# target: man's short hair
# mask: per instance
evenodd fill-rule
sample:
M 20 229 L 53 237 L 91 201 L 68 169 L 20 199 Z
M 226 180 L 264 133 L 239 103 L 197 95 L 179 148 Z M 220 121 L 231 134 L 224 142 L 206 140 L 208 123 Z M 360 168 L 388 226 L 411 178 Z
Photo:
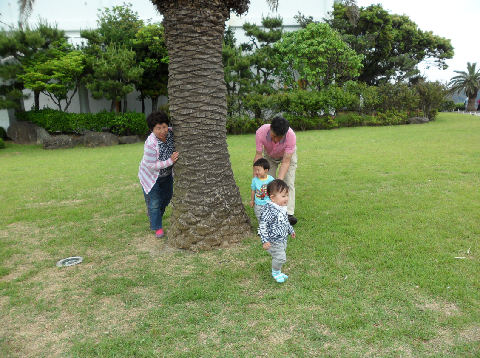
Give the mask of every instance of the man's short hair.
M 253 166 L 257 166 L 261 167 L 265 170 L 269 170 L 270 168 L 270 164 L 267 159 L 263 158 L 259 158 L 253 165 Z
M 287 193 L 289 192 L 289 188 L 288 186 L 283 180 L 279 179 L 275 179 L 267 185 L 267 195 L 270 196 L 280 192 L 281 194 L 285 189 Z
M 164 111 L 160 110 L 155 110 L 147 116 L 146 121 L 148 127 L 151 131 L 158 124 L 163 124 L 163 123 L 167 124 L 168 127 L 169 123 L 169 119 L 167 115 Z
M 281 116 L 277 116 L 272 119 L 272 120 L 270 128 L 277 136 L 281 136 L 281 137 L 286 135 L 289 129 L 289 124 L 288 120 Z

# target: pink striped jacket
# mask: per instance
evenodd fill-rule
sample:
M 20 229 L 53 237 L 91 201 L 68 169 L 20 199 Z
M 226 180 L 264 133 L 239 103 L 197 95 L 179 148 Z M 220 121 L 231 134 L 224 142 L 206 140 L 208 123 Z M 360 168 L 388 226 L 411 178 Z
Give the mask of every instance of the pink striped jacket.
M 159 170 L 174 165 L 173 161 L 169 158 L 164 161 L 158 161 L 159 151 L 158 141 L 153 131 L 146 140 L 144 147 L 144 154 L 142 159 L 140 163 L 138 175 L 141 184 L 145 192 L 148 194 L 158 178 L 159 174 Z M 171 127 L 168 129 L 171 130 Z

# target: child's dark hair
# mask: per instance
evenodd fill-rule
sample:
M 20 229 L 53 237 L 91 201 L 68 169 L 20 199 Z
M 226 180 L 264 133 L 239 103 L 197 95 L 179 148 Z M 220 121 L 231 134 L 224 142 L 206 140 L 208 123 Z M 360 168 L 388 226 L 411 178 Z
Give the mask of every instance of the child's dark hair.
M 281 116 L 277 116 L 272 119 L 271 126 L 271 130 L 278 136 L 285 136 L 290 128 L 288 120 Z
M 281 194 L 285 189 L 287 193 L 289 192 L 289 188 L 288 186 L 283 180 L 279 179 L 275 179 L 267 185 L 267 195 L 270 196 L 280 192 Z
M 169 123 L 169 119 L 166 113 L 160 110 L 155 110 L 147 116 L 146 121 L 148 127 L 151 131 L 158 124 L 163 124 L 163 123 L 167 124 L 168 127 Z
M 265 170 L 269 170 L 270 168 L 270 164 L 267 159 L 263 158 L 259 158 L 253 165 L 253 166 L 257 166 L 261 167 Z

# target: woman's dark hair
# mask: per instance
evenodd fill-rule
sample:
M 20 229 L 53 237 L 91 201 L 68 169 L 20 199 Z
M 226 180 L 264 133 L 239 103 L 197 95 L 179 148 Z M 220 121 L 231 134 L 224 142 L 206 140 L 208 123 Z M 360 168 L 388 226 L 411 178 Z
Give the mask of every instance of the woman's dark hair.
M 164 112 L 160 110 L 156 110 L 151 113 L 147 116 L 146 121 L 148 127 L 151 131 L 158 124 L 162 124 L 164 123 L 168 125 L 169 125 L 169 119 L 165 112 Z
M 287 133 L 290 126 L 288 120 L 281 116 L 277 116 L 272 119 L 271 126 L 271 130 L 278 136 L 285 136 Z
M 270 196 L 280 192 L 281 194 L 285 189 L 287 193 L 289 192 L 289 188 L 288 186 L 283 180 L 279 179 L 275 179 L 267 185 L 267 195 Z
M 270 164 L 267 159 L 263 158 L 259 158 L 253 165 L 253 166 L 257 166 L 261 167 L 265 170 L 269 170 L 270 168 Z

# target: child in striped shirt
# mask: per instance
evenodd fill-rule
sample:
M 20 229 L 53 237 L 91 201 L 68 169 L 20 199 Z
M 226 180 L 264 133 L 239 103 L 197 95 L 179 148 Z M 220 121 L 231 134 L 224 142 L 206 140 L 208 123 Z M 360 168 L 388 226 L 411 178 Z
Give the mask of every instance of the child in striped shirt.
M 287 212 L 287 208 L 289 187 L 283 180 L 277 179 L 270 182 L 267 186 L 267 194 L 271 200 L 265 204 L 261 213 L 260 226 L 260 234 L 263 248 L 269 252 L 272 257 L 272 276 L 277 282 L 282 283 L 289 277 L 281 272 L 281 267 L 286 261 L 287 236 L 290 235 L 294 238 L 296 237 L 295 232 L 292 226 L 289 222 Z

